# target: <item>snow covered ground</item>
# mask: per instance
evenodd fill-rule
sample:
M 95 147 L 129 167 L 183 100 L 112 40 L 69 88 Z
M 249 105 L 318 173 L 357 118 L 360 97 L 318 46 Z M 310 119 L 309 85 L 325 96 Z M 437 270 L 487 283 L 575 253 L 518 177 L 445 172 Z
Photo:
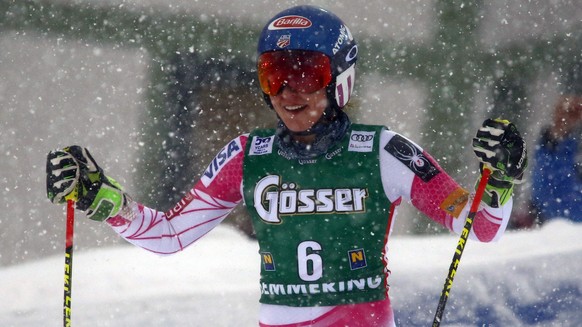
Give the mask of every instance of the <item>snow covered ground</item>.
M 229 227 L 219 227 L 186 251 L 167 257 L 160 257 L 132 246 L 74 252 L 72 326 L 256 326 L 259 264 L 256 244 Z M 467 243 L 445 312 L 444 326 L 582 326 L 582 226 L 563 221 L 555 221 L 538 230 L 507 232 L 499 243 L 490 244 Z M 390 240 L 391 294 L 399 326 L 427 326 L 431 324 L 458 237 L 453 234 L 427 237 L 397 236 Z M 0 308 L 0 326 L 34 327 L 62 325 L 64 256 L 57 256 L 16 266 L 0 268 L 0 293 L 3 299 Z

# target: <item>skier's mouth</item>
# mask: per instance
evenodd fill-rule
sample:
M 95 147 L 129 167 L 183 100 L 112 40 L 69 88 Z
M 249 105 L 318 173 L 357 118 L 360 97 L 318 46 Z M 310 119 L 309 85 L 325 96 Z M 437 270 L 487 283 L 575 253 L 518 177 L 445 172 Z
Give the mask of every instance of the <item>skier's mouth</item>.
M 297 112 L 305 109 L 306 107 L 307 109 L 307 105 L 290 105 L 288 106 L 284 106 L 285 110 L 293 112 Z

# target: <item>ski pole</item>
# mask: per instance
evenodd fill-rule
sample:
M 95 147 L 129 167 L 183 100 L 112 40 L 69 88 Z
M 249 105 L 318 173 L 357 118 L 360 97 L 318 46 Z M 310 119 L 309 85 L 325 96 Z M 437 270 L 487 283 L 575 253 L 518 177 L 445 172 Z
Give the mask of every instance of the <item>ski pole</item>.
M 64 294 L 64 307 L 63 311 L 64 327 L 71 327 L 71 300 L 72 274 L 73 254 L 74 208 L 74 200 L 67 200 L 67 210 L 66 233 L 65 255 Z
M 450 290 L 452 287 L 453 280 L 460 262 L 461 257 L 473 224 L 474 219 L 478 210 L 483 194 L 491 172 L 490 168 L 484 166 L 481 179 L 477 187 L 475 195 L 472 204 L 459 240 L 450 266 L 436 311 L 432 326 L 436 327 L 440 326 L 446 303 L 448 299 Z

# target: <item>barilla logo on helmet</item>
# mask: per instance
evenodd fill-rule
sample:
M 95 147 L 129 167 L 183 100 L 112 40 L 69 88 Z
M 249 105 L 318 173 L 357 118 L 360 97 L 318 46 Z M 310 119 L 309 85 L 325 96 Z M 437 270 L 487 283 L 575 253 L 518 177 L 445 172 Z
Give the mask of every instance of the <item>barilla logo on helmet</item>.
M 269 24 L 268 29 L 270 30 L 293 29 L 307 28 L 312 26 L 312 22 L 307 18 L 302 16 L 294 15 L 289 15 L 287 16 L 280 17 L 275 20 Z

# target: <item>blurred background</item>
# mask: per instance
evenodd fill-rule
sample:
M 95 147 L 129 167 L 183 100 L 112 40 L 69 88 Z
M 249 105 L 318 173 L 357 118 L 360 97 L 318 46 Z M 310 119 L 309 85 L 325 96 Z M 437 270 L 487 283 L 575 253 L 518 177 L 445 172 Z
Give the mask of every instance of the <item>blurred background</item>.
M 349 111 L 355 122 L 382 124 L 415 140 L 435 157 L 441 165 L 466 188 L 472 188 L 478 174 L 478 165 L 471 148 L 471 139 L 481 122 L 487 117 L 502 117 L 515 122 L 528 142 L 530 153 L 542 129 L 548 122 L 559 93 L 564 67 L 582 59 L 582 2 L 575 0 L 530 1 L 522 0 L 421 0 L 282 1 L 250 0 L 240 1 L 216 0 L 0 0 L 0 267 L 64 252 L 65 208 L 51 204 L 45 196 L 45 158 L 49 150 L 73 144 L 87 146 L 108 174 L 117 179 L 138 202 L 166 211 L 187 192 L 220 148 L 229 140 L 254 128 L 273 126 L 275 118 L 262 99 L 255 76 L 256 42 L 262 25 L 278 11 L 297 4 L 315 4 L 333 11 L 347 23 L 360 46 L 355 104 Z M 124 243 L 106 226 L 87 220 L 79 212 L 74 245 L 80 249 Z M 396 223 L 394 235 L 444 232 L 404 204 Z M 516 190 L 514 214 L 526 215 L 530 170 Z M 227 220 L 252 238 L 247 216 L 240 208 Z

